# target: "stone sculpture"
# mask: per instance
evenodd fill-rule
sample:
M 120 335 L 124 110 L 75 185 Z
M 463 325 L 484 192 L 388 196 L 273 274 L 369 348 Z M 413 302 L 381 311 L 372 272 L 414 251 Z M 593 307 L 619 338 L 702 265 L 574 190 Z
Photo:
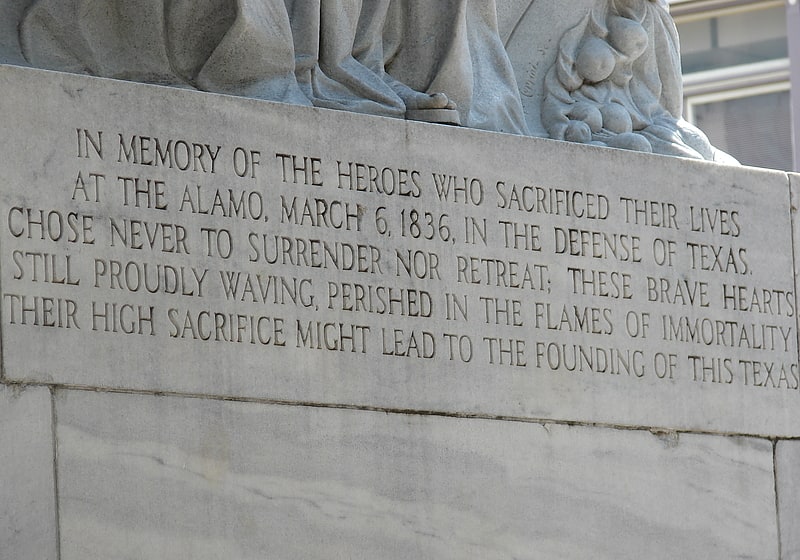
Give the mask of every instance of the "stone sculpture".
M 677 33 L 664 0 L 599 0 L 578 25 L 568 30 L 559 43 L 557 59 L 547 74 L 544 87 L 545 93 L 542 109 L 542 121 L 552 138 L 584 143 L 694 158 L 729 162 L 730 157 L 713 148 L 703 133 L 681 118 L 682 84 Z
M 476 128 L 732 163 L 733 159 L 712 147 L 705 135 L 681 118 L 682 90 L 677 32 L 664 0 L 578 0 L 566 6 L 540 0 L 513 3 L 525 12 L 516 28 L 526 31 L 502 43 L 494 0 L 236 0 L 31 0 L 19 26 L 21 52 L 33 66 L 107 77 L 196 88 L 207 91 L 400 118 L 461 125 Z M 21 0 L 4 0 L 13 3 L 18 14 Z
M 396 79 L 418 91 L 443 92 L 457 105 L 463 126 L 522 134 L 527 132 L 518 89 L 511 64 L 499 35 L 495 0 L 438 0 L 434 3 L 429 0 L 392 0 L 393 12 L 389 14 L 384 32 L 384 57 L 388 73 Z
M 203 90 L 396 117 L 405 117 L 515 133 L 524 133 L 524 122 L 511 67 L 497 34 L 494 1 L 450 0 L 434 5 L 424 0 L 276 0 L 142 0 L 135 2 L 119 0 L 35 0 L 19 26 L 24 56 L 35 66 L 130 80 L 193 86 Z
M 419 119 L 454 124 L 461 124 L 452 102 L 442 93 L 428 94 L 414 90 L 387 74 L 383 54 L 383 35 L 391 0 L 377 0 L 369 2 L 358 0 L 285 0 L 292 26 L 296 56 L 296 76 L 307 97 L 317 106 L 397 117 L 424 117 L 413 112 L 419 110 L 440 110 L 437 117 Z
M 283 0 L 254 1 L 248 0 L 136 0 L 36 0 L 27 11 L 20 25 L 21 46 L 26 59 L 35 66 L 121 79 L 197 87 L 204 90 L 309 105 L 294 77 L 294 54 L 290 24 Z

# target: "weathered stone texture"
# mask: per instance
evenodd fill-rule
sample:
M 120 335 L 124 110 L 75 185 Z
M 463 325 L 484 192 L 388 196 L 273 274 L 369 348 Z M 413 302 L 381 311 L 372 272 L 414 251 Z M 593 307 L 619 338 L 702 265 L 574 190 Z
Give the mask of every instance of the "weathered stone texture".
M 702 436 L 658 436 L 642 432 L 243 403 L 180 398 L 67 392 L 57 398 L 63 552 L 63 560 L 135 556 L 145 558 L 298 558 L 365 557 L 396 558 L 579 559 L 772 558 L 778 557 L 771 443 L 764 440 Z
M 0 385 L 0 544 L 0 559 L 7 560 L 37 559 L 46 560 L 56 560 L 57 538 L 54 475 L 54 459 L 50 392 L 45 388 L 23 388 Z

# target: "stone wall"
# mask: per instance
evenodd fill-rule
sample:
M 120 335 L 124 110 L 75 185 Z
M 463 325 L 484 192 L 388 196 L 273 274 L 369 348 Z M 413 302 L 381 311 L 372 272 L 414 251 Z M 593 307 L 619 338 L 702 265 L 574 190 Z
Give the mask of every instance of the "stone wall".
M 688 558 L 799 558 L 797 492 L 793 483 L 800 423 L 793 213 L 796 177 L 780 173 L 142 85 L 5 66 L 0 68 L 3 147 L 0 158 L 2 384 L 0 388 L 1 558 L 10 558 Z

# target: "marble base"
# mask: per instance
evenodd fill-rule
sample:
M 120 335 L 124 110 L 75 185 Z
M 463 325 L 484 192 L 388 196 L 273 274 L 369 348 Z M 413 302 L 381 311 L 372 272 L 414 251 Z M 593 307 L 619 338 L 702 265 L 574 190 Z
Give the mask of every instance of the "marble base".
M 118 557 L 207 559 L 218 558 L 394 558 L 581 559 L 767 558 L 778 558 L 771 442 L 762 440 L 691 435 L 659 436 L 644 432 L 282 406 L 177 398 L 68 392 L 57 397 L 63 560 Z
M 800 426 L 789 413 L 800 399 L 789 179 L 787 174 L 498 134 L 5 66 L 0 68 L 0 133 L 11 140 L 0 154 L 4 178 L 0 194 L 3 315 L 4 370 L 8 380 L 330 405 L 765 436 L 800 436 Z M 19 105 L 36 97 L 36 112 L 18 111 Z
M 44 388 L 30 388 L 12 387 L 0 384 L 0 505 L 0 559 L 28 559 L 57 560 L 57 520 L 54 475 L 54 442 L 52 408 L 50 391 Z
M 793 558 L 798 387 L 795 270 L 797 177 L 779 173 L 286 105 L 0 65 L 0 132 L 5 140 L 0 151 L 0 361 L 0 559 L 407 558 L 767 558 Z M 569 347 L 596 361 L 579 372 L 562 358 Z M 270 262 L 264 241 L 279 244 L 280 262 Z M 377 289 L 394 289 L 394 303 L 382 303 Z M 600 354 L 629 360 L 601 364 Z

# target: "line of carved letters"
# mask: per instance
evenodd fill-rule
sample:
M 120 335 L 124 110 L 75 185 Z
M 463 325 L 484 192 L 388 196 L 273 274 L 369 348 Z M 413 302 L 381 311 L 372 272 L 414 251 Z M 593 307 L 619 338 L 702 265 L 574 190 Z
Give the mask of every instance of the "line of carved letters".
M 526 368 L 538 374 L 593 376 L 599 380 L 615 378 L 781 390 L 799 390 L 800 378 L 796 363 L 795 300 L 791 286 L 758 282 L 759 254 L 750 251 L 747 210 L 526 183 L 511 179 L 360 161 L 334 160 L 255 147 L 221 146 L 212 142 L 79 129 L 71 133 L 72 174 L 39 190 L 53 194 L 5 208 L 3 266 L 3 320 L 11 328 L 71 330 L 95 337 L 118 336 L 150 337 L 176 344 L 236 344 L 276 352 L 331 352 L 425 361 L 440 360 L 483 367 Z

